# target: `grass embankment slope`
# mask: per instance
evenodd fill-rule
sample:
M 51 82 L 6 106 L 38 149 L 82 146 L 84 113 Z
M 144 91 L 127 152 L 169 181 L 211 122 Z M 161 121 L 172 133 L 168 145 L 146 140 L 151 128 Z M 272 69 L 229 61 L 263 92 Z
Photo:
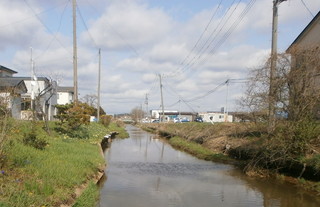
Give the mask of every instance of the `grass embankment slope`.
M 1 159 L 0 190 L 0 207 L 13 207 L 36 206 L 43 207 L 67 205 L 73 204 L 77 196 L 76 189 L 80 189 L 88 186 L 74 206 L 94 206 L 99 194 L 99 189 L 90 181 L 94 179 L 98 172 L 104 171 L 105 163 L 104 159 L 101 155 L 101 148 L 99 144 L 104 135 L 112 131 L 117 131 L 121 132 L 120 136 L 125 136 L 125 131 L 113 123 L 107 128 L 99 124 L 93 123 L 84 127 L 89 134 L 89 138 L 85 139 L 71 138 L 66 135 L 57 133 L 51 128 L 51 135 L 48 135 L 43 129 L 43 123 L 19 122 L 13 121 L 8 132 L 9 141 L 5 149 L 5 153 Z M 31 142 L 36 144 L 45 143 L 44 149 L 39 149 L 25 142 L 25 137 L 30 134 L 32 127 L 36 135 L 36 141 Z M 54 127 L 54 123 L 51 123 L 52 127 Z
M 145 124 L 140 127 L 168 138 L 170 144 L 177 148 L 188 152 L 201 159 L 238 164 L 247 174 L 263 176 L 270 175 L 289 175 L 288 179 L 292 181 L 291 177 L 298 178 L 293 181 L 320 193 L 320 126 L 318 122 L 310 123 L 295 123 L 286 122 L 279 123 L 274 133 L 271 135 L 267 133 L 267 126 L 263 123 L 217 123 L 213 125 L 208 123 L 182 123 L 176 124 L 172 123 L 158 124 Z

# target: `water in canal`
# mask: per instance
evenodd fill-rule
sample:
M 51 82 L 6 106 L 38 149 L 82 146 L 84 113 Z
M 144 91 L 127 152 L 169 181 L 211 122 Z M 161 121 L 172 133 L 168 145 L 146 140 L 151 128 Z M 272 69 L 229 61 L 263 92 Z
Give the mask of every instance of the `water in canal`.
M 313 207 L 320 206 L 320 198 L 288 184 L 282 184 L 274 180 L 267 180 L 255 179 L 244 176 L 241 172 L 230 165 L 221 164 L 200 160 L 180 151 L 174 149 L 169 145 L 156 137 L 156 135 L 150 134 L 128 124 L 127 128 L 130 138 L 126 139 L 115 139 L 105 153 L 108 164 L 106 171 L 106 179 L 102 185 L 99 206 L 102 207 L 217 207 L 221 206 L 231 207 L 235 206 L 240 207 L 254 207 L 258 206 L 271 207 Z

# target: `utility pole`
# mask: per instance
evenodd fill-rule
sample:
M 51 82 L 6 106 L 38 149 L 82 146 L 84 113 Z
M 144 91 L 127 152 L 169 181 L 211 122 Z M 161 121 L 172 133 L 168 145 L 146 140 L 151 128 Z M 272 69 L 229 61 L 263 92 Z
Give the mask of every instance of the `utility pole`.
M 76 0 L 73 0 L 73 61 L 74 83 L 74 103 L 77 104 L 78 100 L 78 85 L 77 68 L 77 45 L 76 22 Z
M 149 117 L 148 104 L 148 94 L 147 92 L 145 97 L 146 111 L 146 117 L 148 118 Z
M 97 122 L 99 122 L 100 118 L 100 91 L 101 75 L 101 49 L 99 49 L 99 63 L 98 78 L 98 93 L 97 108 Z
M 275 76 L 276 72 L 277 54 L 277 43 L 278 23 L 278 5 L 284 1 L 287 1 L 285 0 L 273 0 L 273 12 L 272 31 L 272 35 L 271 56 L 271 63 L 270 76 L 269 97 L 269 118 L 268 129 L 269 133 L 273 132 L 275 128 L 275 122 L 276 120 L 275 113 L 276 106 L 275 108 L 276 100 L 276 95 Z
M 162 113 L 162 119 L 160 116 L 160 120 L 158 121 L 163 122 L 164 116 L 164 110 L 163 97 L 162 86 L 163 88 L 162 83 L 162 79 L 161 74 L 159 74 L 160 84 L 161 99 Z
M 226 82 L 227 87 L 226 100 L 226 104 L 224 110 L 225 122 L 228 122 L 228 100 L 229 88 L 229 84 L 230 80 L 229 78 Z
M 31 109 L 33 113 L 33 120 L 34 118 L 34 111 L 35 107 L 34 104 L 35 106 L 34 99 L 35 101 L 34 85 L 35 87 L 34 79 L 35 73 L 34 75 L 34 70 L 33 53 L 33 49 L 34 48 L 30 47 L 30 61 L 31 77 L 30 81 L 31 85 L 30 83 L 31 89 Z

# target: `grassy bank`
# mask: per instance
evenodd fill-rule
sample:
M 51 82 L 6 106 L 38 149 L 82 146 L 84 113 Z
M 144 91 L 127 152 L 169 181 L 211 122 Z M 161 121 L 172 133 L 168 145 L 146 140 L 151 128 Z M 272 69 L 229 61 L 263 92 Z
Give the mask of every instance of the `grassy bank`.
M 176 136 L 169 139 L 169 143 L 174 147 L 181 150 L 185 151 L 199 158 L 199 159 L 203 159 L 209 161 L 217 161 L 226 163 L 230 163 L 234 161 L 233 160 L 227 156 L 222 153 L 218 152 L 216 152 L 207 148 L 202 147 L 200 144 L 192 142 L 190 142 L 180 137 Z
M 41 206 L 59 206 L 63 204 L 69 204 L 73 203 L 76 196 L 75 189 L 83 185 L 93 178 L 100 171 L 104 169 L 105 162 L 101 154 L 100 142 L 104 135 L 112 131 L 122 131 L 119 126 L 113 123 L 110 128 L 106 128 L 100 124 L 92 123 L 86 126 L 84 130 L 89 134 L 89 138 L 85 139 L 70 138 L 66 135 L 57 133 L 53 130 L 55 124 L 51 123 L 51 132 L 49 136 L 43 129 L 43 122 L 38 122 L 33 124 L 30 122 L 13 122 L 8 133 L 10 139 L 7 143 L 6 148 L 5 155 L 2 159 L 1 165 L 0 184 L 0 207 L 6 207 Z M 89 190 L 83 195 L 88 195 L 83 199 L 87 201 L 86 197 L 96 198 L 97 191 L 89 184 Z M 83 205 L 81 200 L 76 206 L 95 206 L 96 199 L 94 203 Z M 40 143 L 45 143 L 43 149 L 35 147 Z M 33 139 L 32 132 L 33 130 L 37 136 Z M 26 140 L 32 140 L 27 143 Z
M 291 182 L 310 190 L 320 193 L 320 158 L 319 138 L 320 130 L 319 123 L 300 123 L 284 122 L 278 124 L 274 134 L 271 135 L 267 133 L 267 126 L 263 123 L 219 123 L 213 125 L 205 123 L 188 123 L 176 124 L 172 123 L 158 124 L 145 124 L 140 126 L 150 132 L 156 133 L 168 139 L 170 144 L 195 156 L 201 159 L 223 162 L 235 163 L 240 166 L 248 175 L 255 176 L 269 176 L 282 177 Z

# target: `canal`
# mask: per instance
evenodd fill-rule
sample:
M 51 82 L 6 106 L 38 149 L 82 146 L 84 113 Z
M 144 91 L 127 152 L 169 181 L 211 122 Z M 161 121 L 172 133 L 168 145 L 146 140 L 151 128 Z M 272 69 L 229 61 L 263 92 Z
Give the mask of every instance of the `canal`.
M 99 204 L 100 207 L 207 207 L 217 207 L 222 206 L 231 207 L 235 206 L 240 207 L 254 207 L 258 206 L 271 207 L 316 207 L 320 206 L 320 198 L 300 189 L 292 185 L 269 179 L 257 179 L 246 176 L 240 171 L 231 165 L 222 164 L 200 160 L 180 151 L 174 149 L 168 144 L 157 138 L 157 135 L 151 134 L 128 124 L 127 129 L 130 136 L 128 139 L 115 139 L 105 151 L 105 157 L 108 163 L 106 171 L 106 179 L 101 185 L 101 192 Z

